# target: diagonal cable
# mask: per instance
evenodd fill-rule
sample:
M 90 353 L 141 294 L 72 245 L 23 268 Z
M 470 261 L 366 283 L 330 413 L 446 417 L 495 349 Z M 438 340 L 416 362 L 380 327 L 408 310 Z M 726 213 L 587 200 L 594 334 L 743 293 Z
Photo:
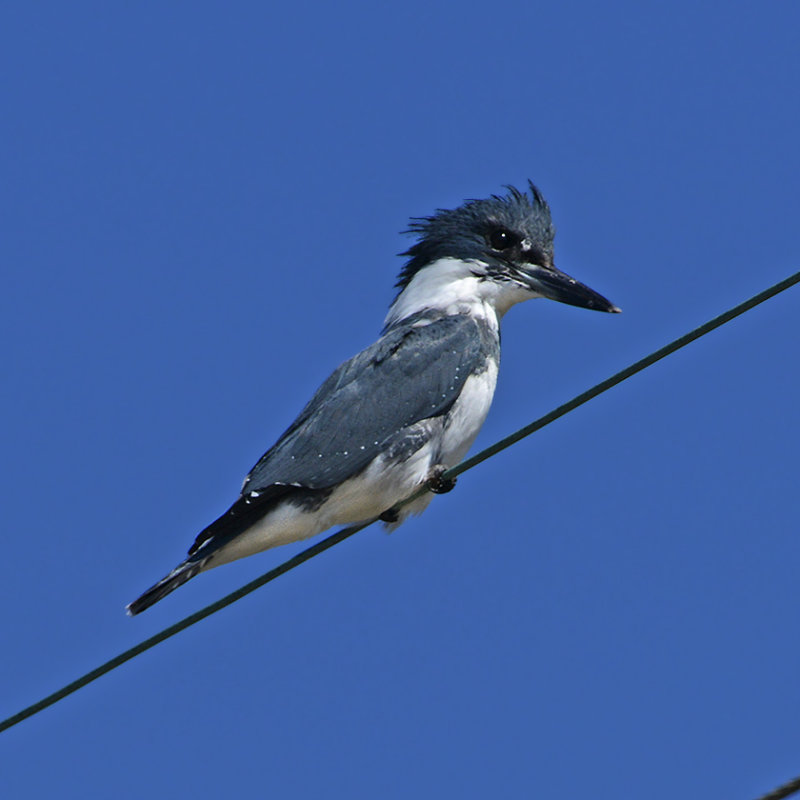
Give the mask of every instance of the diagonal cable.
M 296 555 L 242 587 L 181 620 L 120 654 L 53 693 L 0 722 L 0 733 L 52 705 L 140 654 L 251 593 L 262 586 L 337 544 L 377 521 L 371 520 L 338 531 Z M 454 478 L 521 440 L 623 381 L 749 310 L 800 282 L 800 271 L 792 275 L 705 323 L 612 376 L 442 474 L 444 479 Z M 405 505 L 426 492 L 427 488 L 423 487 L 399 505 Z M 770 800 L 787 797 L 787 794 L 764 796 Z
M 781 800 L 799 792 L 800 792 L 800 776 L 778 787 L 772 791 L 757 798 L 757 800 Z

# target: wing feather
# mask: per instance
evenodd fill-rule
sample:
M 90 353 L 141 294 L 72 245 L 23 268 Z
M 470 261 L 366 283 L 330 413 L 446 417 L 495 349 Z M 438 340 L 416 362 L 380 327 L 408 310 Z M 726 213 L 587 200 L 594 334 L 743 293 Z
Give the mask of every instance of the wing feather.
M 290 485 L 316 489 L 330 488 L 357 474 L 387 447 L 387 443 L 402 430 L 419 421 L 446 413 L 455 401 L 469 375 L 486 367 L 487 351 L 487 326 L 467 316 L 453 315 L 422 325 L 410 324 L 392 329 L 371 346 L 340 366 L 322 385 L 312 399 L 278 441 L 256 464 L 245 481 L 242 493 L 261 492 L 274 485 Z

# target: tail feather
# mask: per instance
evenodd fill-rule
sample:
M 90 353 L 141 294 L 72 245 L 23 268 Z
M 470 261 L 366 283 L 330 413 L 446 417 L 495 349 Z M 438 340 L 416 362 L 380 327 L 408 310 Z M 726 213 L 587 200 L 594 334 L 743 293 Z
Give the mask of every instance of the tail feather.
M 188 581 L 200 572 L 209 558 L 202 559 L 188 559 L 180 564 L 167 575 L 147 590 L 138 598 L 126 606 L 126 611 L 129 616 L 133 616 L 142 612 Z
M 145 610 L 188 581 L 204 569 L 216 552 L 260 520 L 281 499 L 288 494 L 295 493 L 316 494 L 317 490 L 289 485 L 275 484 L 259 490 L 254 494 L 239 498 L 228 511 L 204 529 L 197 537 L 189 551 L 187 559 L 125 608 L 129 616 L 133 616 Z
M 207 548 L 210 544 L 215 549 L 234 538 L 257 522 L 273 507 L 277 501 L 286 495 L 298 491 L 298 488 L 290 485 L 275 484 L 259 491 L 255 496 L 240 497 L 225 513 L 200 532 L 188 552 L 189 556 L 195 555 L 201 548 Z

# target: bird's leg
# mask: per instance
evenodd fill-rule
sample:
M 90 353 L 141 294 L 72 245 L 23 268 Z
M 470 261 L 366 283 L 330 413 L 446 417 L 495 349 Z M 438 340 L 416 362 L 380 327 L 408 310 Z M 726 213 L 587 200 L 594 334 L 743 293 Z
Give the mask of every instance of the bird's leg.
M 430 471 L 427 478 L 427 485 L 430 490 L 435 493 L 440 494 L 446 493 L 452 490 L 456 484 L 456 478 L 446 479 L 441 476 L 447 471 L 448 467 L 442 464 L 436 464 Z
M 447 471 L 448 467 L 439 463 L 430 469 L 425 484 L 429 490 L 435 493 L 440 494 L 446 493 L 452 490 L 456 484 L 456 479 L 446 479 L 442 478 L 443 474 Z M 397 506 L 388 509 L 379 515 L 378 519 L 386 523 L 394 523 L 399 520 L 400 510 Z
M 398 508 L 392 507 L 379 515 L 378 519 L 386 523 L 396 523 L 399 519 L 400 513 Z

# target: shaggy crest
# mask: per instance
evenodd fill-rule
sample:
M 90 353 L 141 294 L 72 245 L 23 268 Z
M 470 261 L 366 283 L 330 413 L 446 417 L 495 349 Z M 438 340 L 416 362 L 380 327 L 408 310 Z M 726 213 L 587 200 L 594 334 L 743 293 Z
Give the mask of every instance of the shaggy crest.
M 498 228 L 514 232 L 534 243 L 546 259 L 552 261 L 555 230 L 552 223 L 549 206 L 536 186 L 529 181 L 530 195 L 508 185 L 508 195 L 493 195 L 486 199 L 468 200 L 455 209 L 438 209 L 432 216 L 412 218 L 408 229 L 404 232 L 418 237 L 418 241 L 401 255 L 410 257 L 398 276 L 396 286 L 401 292 L 420 269 L 441 258 L 451 257 L 489 261 L 493 259 L 487 244 L 487 237 Z

